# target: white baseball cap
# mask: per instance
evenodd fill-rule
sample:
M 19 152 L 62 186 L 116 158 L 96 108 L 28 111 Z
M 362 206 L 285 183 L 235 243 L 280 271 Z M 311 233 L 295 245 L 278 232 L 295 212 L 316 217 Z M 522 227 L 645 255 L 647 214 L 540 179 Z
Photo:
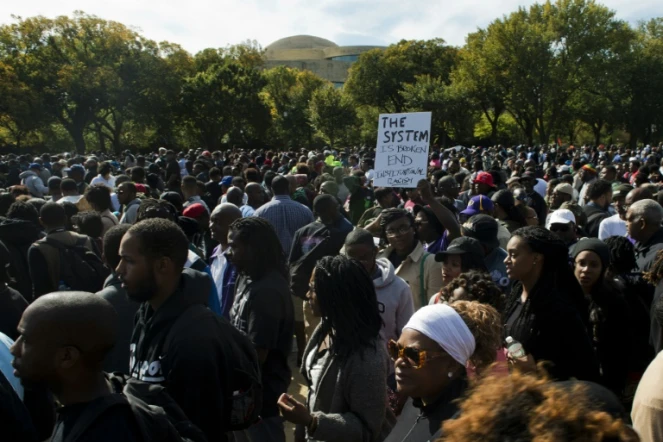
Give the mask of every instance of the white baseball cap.
M 550 217 L 548 223 L 548 227 L 553 224 L 566 224 L 571 223 L 576 224 L 576 220 L 574 214 L 570 210 L 566 209 L 558 209 L 553 212 Z

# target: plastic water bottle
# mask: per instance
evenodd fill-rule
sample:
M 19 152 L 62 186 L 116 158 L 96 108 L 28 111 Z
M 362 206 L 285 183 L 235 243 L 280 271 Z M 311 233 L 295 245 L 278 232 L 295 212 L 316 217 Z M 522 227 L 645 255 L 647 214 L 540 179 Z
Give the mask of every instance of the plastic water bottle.
M 507 351 L 509 356 L 515 359 L 520 359 L 525 357 L 526 353 L 521 343 L 510 336 L 506 338 L 507 347 Z

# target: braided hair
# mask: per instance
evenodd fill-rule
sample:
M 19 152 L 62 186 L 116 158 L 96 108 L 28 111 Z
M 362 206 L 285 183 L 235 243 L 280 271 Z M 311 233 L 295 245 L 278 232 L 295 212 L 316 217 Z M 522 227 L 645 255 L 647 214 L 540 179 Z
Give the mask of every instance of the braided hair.
M 336 356 L 342 359 L 364 347 L 372 346 L 383 324 L 379 311 L 377 297 L 373 282 L 361 263 L 342 255 L 325 257 L 318 261 L 314 271 L 314 288 L 322 319 L 321 326 L 322 336 L 328 335 L 330 339 L 330 351 Z
M 289 277 L 284 250 L 272 225 L 267 221 L 261 218 L 255 217 L 247 217 L 235 220 L 230 226 L 230 230 L 235 232 L 237 239 L 248 246 L 253 252 L 253 257 L 250 267 L 247 272 L 253 280 L 259 280 L 270 271 L 275 270 L 289 281 Z
M 522 311 L 512 328 L 518 328 L 527 333 L 532 329 L 532 324 L 536 315 L 543 311 L 548 303 L 560 297 L 574 306 L 584 323 L 588 324 L 588 306 L 582 289 L 569 265 L 568 248 L 557 235 L 539 226 L 527 226 L 514 231 L 512 237 L 519 237 L 524 240 L 530 249 L 534 252 L 543 255 L 543 266 L 539 277 L 523 306 Z M 521 281 L 514 283 L 504 311 L 504 318 L 508 318 L 515 310 L 520 300 L 523 288 Z
M 633 272 L 637 265 L 633 245 L 626 237 L 620 236 L 611 236 L 604 241 L 610 249 L 610 267 L 609 267 L 611 274 L 615 276 L 627 274 Z

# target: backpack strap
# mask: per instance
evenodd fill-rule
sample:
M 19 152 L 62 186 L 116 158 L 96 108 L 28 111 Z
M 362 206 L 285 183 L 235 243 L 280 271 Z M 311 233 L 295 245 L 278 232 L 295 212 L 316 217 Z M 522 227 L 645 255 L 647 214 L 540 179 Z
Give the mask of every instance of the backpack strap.
M 112 394 L 103 397 L 101 400 L 96 401 L 95 406 L 88 406 L 79 417 L 66 438 L 66 442 L 76 442 L 99 417 L 109 409 L 114 406 L 123 405 L 128 406 L 129 404 L 125 397 L 120 394 Z
M 424 265 L 426 260 L 431 254 L 425 251 L 420 262 L 420 299 L 422 307 L 428 304 L 427 295 L 426 297 L 427 291 L 425 285 L 424 269 Z

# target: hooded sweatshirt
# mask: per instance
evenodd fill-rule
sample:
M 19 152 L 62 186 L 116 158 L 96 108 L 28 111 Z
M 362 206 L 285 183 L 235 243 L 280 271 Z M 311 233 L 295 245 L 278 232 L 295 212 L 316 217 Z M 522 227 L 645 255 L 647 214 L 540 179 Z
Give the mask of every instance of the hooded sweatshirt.
M 207 274 L 190 269 L 183 269 L 178 289 L 168 298 L 158 310 L 154 311 L 148 303 L 143 303 L 137 312 L 130 348 L 130 372 L 132 376 L 145 382 L 163 385 L 191 421 L 202 430 L 210 441 L 226 440 L 223 415 L 228 411 L 226 387 L 223 381 L 232 370 L 232 349 L 229 342 L 221 335 L 217 320 L 224 321 L 205 307 L 210 289 L 211 281 Z M 191 308 L 186 318 L 178 321 L 178 317 Z M 168 337 L 168 349 L 163 348 Z
M 387 258 L 380 258 L 376 260 L 376 267 L 375 272 L 372 277 L 376 291 L 378 303 L 384 325 L 380 331 L 380 337 L 386 342 L 392 339 L 397 341 L 403 328 L 414 312 L 413 298 L 408 284 L 401 278 L 395 274 L 395 268 Z
M 48 192 L 48 187 L 45 186 L 40 176 L 32 170 L 28 170 L 23 172 L 18 176 L 21 178 L 23 185 L 25 185 L 30 193 L 34 197 L 43 198 Z

